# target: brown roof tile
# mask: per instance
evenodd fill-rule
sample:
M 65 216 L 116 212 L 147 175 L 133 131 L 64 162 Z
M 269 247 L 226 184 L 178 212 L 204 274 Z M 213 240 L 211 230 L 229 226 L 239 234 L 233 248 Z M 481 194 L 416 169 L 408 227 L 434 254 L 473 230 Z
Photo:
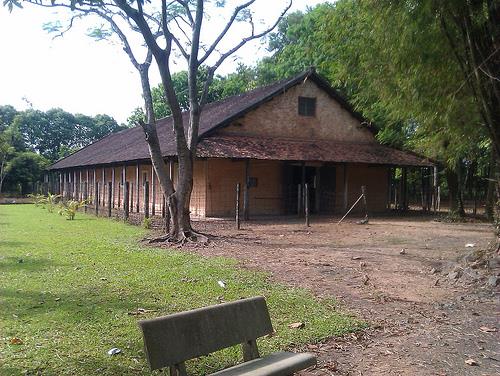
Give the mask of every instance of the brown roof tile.
M 256 158 L 261 155 L 263 159 L 294 160 L 325 160 L 348 162 L 345 158 L 350 158 L 349 162 L 394 164 L 405 165 L 422 165 L 418 158 L 404 152 L 375 144 L 365 145 L 353 144 L 349 147 L 344 143 L 344 153 L 326 150 L 325 142 L 298 142 L 270 140 L 257 140 L 248 138 L 228 139 L 213 134 L 215 130 L 228 124 L 237 118 L 254 109 L 307 78 L 311 79 L 321 87 L 355 117 L 364 123 L 368 124 L 325 80 L 312 71 L 307 71 L 291 79 L 284 80 L 217 102 L 206 105 L 201 113 L 199 134 L 200 140 L 198 156 L 211 157 Z M 136 127 L 111 134 L 54 163 L 49 169 L 54 169 L 124 163 L 149 159 L 149 153 L 142 128 Z M 167 157 L 177 155 L 171 117 L 157 121 L 157 130 L 163 156 Z M 184 118 L 186 127 L 188 120 L 186 112 Z M 268 150 L 263 147 L 265 143 Z M 281 145 L 278 149 L 275 145 Z

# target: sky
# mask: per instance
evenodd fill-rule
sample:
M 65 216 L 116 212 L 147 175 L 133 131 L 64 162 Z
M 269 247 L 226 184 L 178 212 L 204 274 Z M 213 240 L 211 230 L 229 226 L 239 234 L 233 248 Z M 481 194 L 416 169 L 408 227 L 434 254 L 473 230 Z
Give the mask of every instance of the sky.
M 125 122 L 134 108 L 142 105 L 140 83 L 138 74 L 120 45 L 105 41 L 97 42 L 86 35 L 86 30 L 97 21 L 81 21 L 62 37 L 55 37 L 43 30 L 43 25 L 47 22 L 65 18 L 51 9 L 27 5 L 22 9 L 16 9 L 11 13 L 0 5 L 0 91 L 0 106 L 9 104 L 21 110 L 31 107 L 45 111 L 51 108 L 59 107 L 69 112 L 90 115 L 104 113 L 112 116 L 119 122 Z M 243 48 L 238 54 L 238 59 L 229 59 L 217 73 L 225 74 L 233 71 L 238 61 L 249 65 L 267 54 L 263 43 L 253 43 Z M 256 15 L 257 22 L 270 24 L 284 7 L 286 0 L 257 0 Z M 204 36 L 210 41 L 222 26 L 219 17 L 213 16 L 204 26 Z M 305 10 L 307 6 L 313 6 L 325 0 L 294 0 L 292 10 Z M 159 82 L 157 67 L 151 66 L 151 79 L 153 86 Z M 228 44 L 242 33 L 236 28 L 228 40 Z M 173 67 L 174 71 L 183 69 L 181 65 Z M 228 0 L 227 5 L 242 3 Z

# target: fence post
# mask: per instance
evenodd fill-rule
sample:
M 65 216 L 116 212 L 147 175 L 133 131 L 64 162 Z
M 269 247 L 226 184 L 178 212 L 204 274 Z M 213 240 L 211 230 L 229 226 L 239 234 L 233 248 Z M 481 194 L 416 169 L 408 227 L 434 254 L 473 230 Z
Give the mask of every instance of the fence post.
M 144 184 L 144 216 L 145 218 L 149 218 L 149 183 L 147 180 Z
M 95 215 L 98 216 L 99 210 L 99 183 L 96 181 L 94 181 L 94 199 L 95 211 Z
M 125 221 L 126 220 L 129 218 L 129 182 L 125 182 L 124 185 L 123 193 L 124 195 L 123 204 Z
M 303 200 L 302 189 L 302 185 L 300 184 L 298 184 L 298 203 L 297 201 L 298 208 L 298 212 L 297 212 L 299 217 L 301 216 L 302 212 L 302 204 Z
M 240 183 L 237 183 L 236 186 L 236 205 L 235 212 L 236 226 L 239 231 L 240 228 L 240 217 L 239 213 L 240 209 Z
M 110 181 L 108 184 L 108 198 L 107 196 L 108 217 L 111 217 L 112 201 L 112 184 Z
M 309 207 L 309 185 L 310 184 L 306 183 L 304 185 L 304 192 L 305 210 L 305 223 L 308 228 L 310 226 L 310 222 L 309 213 L 310 212 Z
M 367 206 L 366 191 L 366 186 L 362 185 L 364 186 L 361 186 L 361 191 L 363 198 L 363 206 L 365 215 L 365 219 L 368 219 L 368 210 Z

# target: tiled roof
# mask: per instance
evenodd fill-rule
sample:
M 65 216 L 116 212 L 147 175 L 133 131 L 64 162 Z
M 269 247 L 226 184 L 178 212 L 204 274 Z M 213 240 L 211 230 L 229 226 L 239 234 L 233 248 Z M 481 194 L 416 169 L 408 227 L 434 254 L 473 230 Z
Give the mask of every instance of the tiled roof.
M 198 144 L 198 157 L 235 158 L 246 158 L 267 160 L 315 161 L 345 163 L 362 163 L 382 165 L 405 166 L 433 166 L 434 164 L 424 157 L 375 143 L 354 143 L 330 141 L 314 141 L 283 139 L 261 138 L 242 136 L 213 136 L 203 140 Z
M 334 157 L 332 153 L 326 153 L 313 146 L 325 143 L 317 142 L 291 143 L 282 139 L 280 148 L 263 153 L 250 150 L 252 145 L 258 150 L 263 150 L 259 145 L 264 144 L 267 140 L 260 140 L 261 144 L 249 138 L 232 138 L 229 142 L 227 138 L 217 136 L 215 131 L 287 90 L 291 87 L 302 82 L 307 78 L 312 80 L 332 97 L 343 107 L 364 124 L 369 127 L 368 123 L 322 78 L 312 71 L 307 71 L 291 79 L 284 80 L 217 102 L 205 105 L 201 115 L 199 133 L 200 139 L 198 156 L 214 157 L 255 158 L 259 155 L 273 155 L 273 158 L 267 157 L 262 159 L 330 160 L 325 157 L 330 154 L 332 161 L 339 161 L 340 156 Z M 149 159 L 149 151 L 141 127 L 135 127 L 111 134 L 56 162 L 49 169 L 56 169 L 124 163 Z M 354 144 L 349 149 L 349 153 L 353 154 L 350 158 L 365 163 L 401 164 L 393 161 L 403 161 L 404 152 L 375 144 L 364 145 Z M 157 131 L 164 158 L 177 155 L 172 122 L 170 117 L 157 121 Z M 412 159 L 408 153 L 406 165 L 421 165 L 416 159 Z M 186 127 L 188 122 L 188 114 L 184 113 L 184 122 Z M 370 162 L 369 154 L 376 162 Z M 287 145 L 294 148 L 287 151 Z M 277 141 L 273 140 L 273 144 L 272 150 Z M 384 152 L 387 157 L 384 162 Z

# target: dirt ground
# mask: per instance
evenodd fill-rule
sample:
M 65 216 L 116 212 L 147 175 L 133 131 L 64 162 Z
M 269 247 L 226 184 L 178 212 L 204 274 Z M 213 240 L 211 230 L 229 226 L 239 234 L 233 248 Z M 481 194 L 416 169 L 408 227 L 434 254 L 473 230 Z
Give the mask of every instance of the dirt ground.
M 307 346 L 305 350 L 317 353 L 319 361 L 316 368 L 303 373 L 307 375 L 500 375 L 500 357 L 498 309 L 498 291 L 473 282 L 477 275 L 468 276 L 469 271 L 457 268 L 456 260 L 470 251 L 465 244 L 474 243 L 476 248 L 485 247 L 493 237 L 491 225 L 483 223 L 447 223 L 435 221 L 430 217 L 415 216 L 399 218 L 374 218 L 366 225 L 357 225 L 353 219 L 340 225 L 330 218 L 313 219 L 311 227 L 307 228 L 296 218 L 273 220 L 251 221 L 242 225 L 242 230 L 236 231 L 231 221 L 199 221 L 195 226 L 202 231 L 216 235 L 210 246 L 189 249 L 205 256 L 225 256 L 237 258 L 243 266 L 270 272 L 273 279 L 289 285 L 308 288 L 317 295 L 337 298 L 341 310 L 350 312 L 370 323 L 369 329 L 341 338 L 335 338 Z M 463 277 L 455 279 L 454 271 Z M 465 364 L 472 359 L 476 365 Z

